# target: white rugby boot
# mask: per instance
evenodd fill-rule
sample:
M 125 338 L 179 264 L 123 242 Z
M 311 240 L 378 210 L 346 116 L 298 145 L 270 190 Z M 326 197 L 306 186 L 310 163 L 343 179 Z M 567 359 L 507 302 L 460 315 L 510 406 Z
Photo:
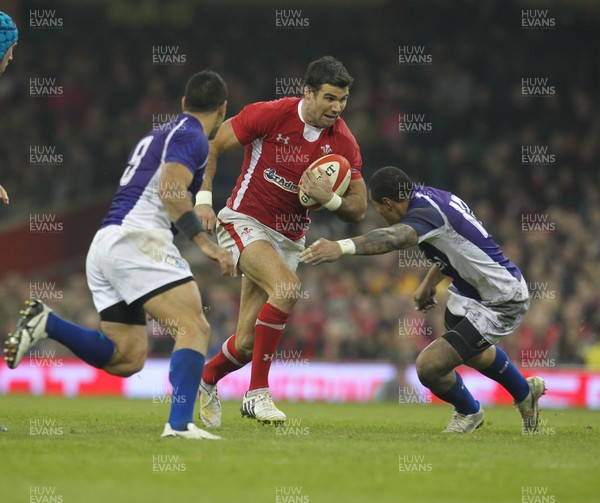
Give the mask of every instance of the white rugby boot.
M 200 400 L 199 415 L 204 425 L 209 428 L 221 428 L 222 416 L 221 404 L 219 399 L 216 385 L 212 386 L 210 392 L 201 384 L 199 388 L 199 396 Z
M 467 434 L 472 432 L 483 425 L 484 413 L 483 409 L 480 404 L 478 412 L 468 415 L 461 414 L 454 410 L 451 420 L 443 431 L 449 433 Z
M 221 437 L 210 433 L 197 427 L 194 423 L 188 423 L 187 430 L 183 431 L 173 430 L 170 424 L 166 422 L 161 438 L 173 437 L 177 437 L 186 439 L 209 440 L 220 440 Z
M 539 413 L 538 402 L 541 396 L 545 394 L 546 389 L 545 382 L 542 377 L 534 376 L 526 379 L 530 390 L 528 395 L 523 401 L 514 404 L 520 413 L 522 420 L 522 432 L 524 433 L 531 434 L 537 432 L 538 425 Z
M 8 338 L 5 342 L 4 357 L 9 368 L 13 369 L 17 367 L 22 359 L 35 344 L 48 337 L 46 330 L 46 324 L 48 316 L 52 311 L 49 307 L 39 300 L 31 300 L 25 302 L 26 307 L 20 311 L 20 315 L 14 333 L 9 333 Z
M 263 389 L 249 391 L 245 393 L 240 411 L 243 417 L 253 418 L 262 423 L 266 424 L 283 425 L 287 417 L 282 411 L 277 408 L 272 399 L 270 392 L 268 388 L 261 388 Z

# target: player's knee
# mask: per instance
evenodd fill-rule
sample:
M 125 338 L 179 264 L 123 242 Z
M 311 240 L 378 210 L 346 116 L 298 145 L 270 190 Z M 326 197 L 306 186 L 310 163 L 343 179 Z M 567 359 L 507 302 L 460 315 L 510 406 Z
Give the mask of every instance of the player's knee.
M 173 335 L 175 339 L 185 337 L 209 336 L 210 332 L 210 326 L 203 312 L 199 310 L 190 310 L 182 314 L 177 318 L 176 330 L 173 331 Z
M 206 318 L 203 313 L 199 313 L 194 316 L 188 317 L 181 321 L 177 329 L 173 335 L 174 339 L 178 341 L 182 344 L 194 344 L 198 342 L 207 341 L 210 336 L 210 326 Z
M 196 330 L 198 335 L 202 337 L 210 337 L 210 325 L 207 320 L 203 313 L 199 313 L 195 321 Z
M 420 381 L 424 386 L 429 387 L 436 382 L 439 377 L 443 372 L 427 352 L 423 352 L 418 355 L 415 365 L 418 377 Z
M 146 361 L 147 352 L 146 348 L 137 348 L 131 351 L 122 358 L 122 362 L 116 367 L 112 373 L 121 377 L 129 377 L 141 371 Z
M 129 377 L 141 371 L 143 367 L 143 363 L 138 365 L 139 364 L 131 363 L 133 364 L 128 364 L 120 368 L 114 373 L 120 377 L 126 378 Z
M 291 309 L 300 298 L 302 294 L 301 287 L 301 283 L 296 274 L 289 270 L 287 273 L 282 275 L 280 281 L 276 282 L 273 294 L 272 303 L 277 306 L 286 311 L 290 311 Z

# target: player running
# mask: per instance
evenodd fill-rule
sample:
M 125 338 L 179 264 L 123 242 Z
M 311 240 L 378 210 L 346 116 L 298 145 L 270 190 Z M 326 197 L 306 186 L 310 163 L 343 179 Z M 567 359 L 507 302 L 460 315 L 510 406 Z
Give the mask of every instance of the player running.
M 446 276 L 452 277 L 445 315 L 446 333 L 422 351 L 415 362 L 419 380 L 439 398 L 454 405 L 455 411 L 444 432 L 469 433 L 483 424 L 484 410 L 464 385 L 461 377 L 454 369 L 463 363 L 502 385 L 512 396 L 521 415 L 523 432 L 534 433 L 538 423 L 538 401 L 545 391 L 545 381 L 539 377 L 524 378 L 497 343 L 520 325 L 529 306 L 528 288 L 520 270 L 504 256 L 496 243 L 464 202 L 453 194 L 430 187 L 414 184 L 403 171 L 394 167 L 386 167 L 377 171 L 370 180 L 370 198 L 378 212 L 391 227 L 371 231 L 363 236 L 332 242 L 321 238 L 303 251 L 300 261 L 310 264 L 335 261 L 343 255 L 375 255 L 418 245 L 434 264 L 414 294 L 415 310 L 426 311 L 438 304 L 434 298 L 437 284 Z
M 13 51 L 18 41 L 18 31 L 14 22 L 8 15 L 0 11 L 0 75 L 2 75 L 6 69 L 9 63 L 13 58 Z M 5 204 L 9 204 L 9 198 L 5 189 L 0 184 L 0 201 Z
M 211 146 L 205 179 L 197 200 L 197 211 L 207 229 L 214 228 L 216 218 L 211 205 L 212 180 L 219 155 L 245 146 L 245 155 L 241 173 L 226 206 L 218 215 L 217 234 L 220 245 L 230 249 L 239 270 L 243 273 L 239 315 L 235 334 L 225 341 L 221 350 L 205 367 L 200 389 L 200 415 L 206 427 L 221 426 L 221 409 L 215 385 L 221 378 L 252 361 L 251 381 L 242 403 L 242 416 L 254 418 L 261 422 L 278 424 L 286 420 L 286 415 L 276 407 L 270 395 L 268 376 L 271 363 L 291 312 L 300 292 L 300 283 L 295 272 L 304 246 L 310 211 L 301 205 L 297 195 L 300 180 L 306 193 L 344 221 L 360 222 L 366 213 L 366 188 L 360 173 L 362 162 L 359 148 L 352 134 L 340 116 L 346 106 L 353 79 L 340 61 L 327 55 L 309 64 L 304 79 L 304 97 L 288 98 L 248 105 L 237 115 L 223 124 Z M 315 160 L 332 152 L 347 157 L 352 169 L 350 186 L 343 198 L 334 194 L 326 176 L 320 182 L 313 173 L 305 173 L 306 168 Z
M 174 228 L 195 243 L 206 256 L 219 262 L 223 274 L 234 275 L 235 269 L 230 253 L 211 242 L 193 209 L 191 196 L 201 185 L 208 156 L 209 140 L 214 137 L 226 114 L 227 85 L 217 73 L 206 70 L 196 74 L 188 81 L 182 101 L 182 115 L 143 137 L 132 150 L 113 202 L 90 247 L 86 265 L 88 284 L 101 319 L 101 331 L 85 329 L 61 319 L 39 300 L 27 302 L 27 308 L 21 312 L 14 335 L 10 334 L 6 343 L 5 358 L 10 368 L 15 368 L 33 345 L 48 337 L 63 344 L 84 361 L 113 375 L 127 377 L 141 370 L 147 356 L 147 334 L 145 312 L 160 324 L 175 324 L 175 346 L 171 357 L 169 378 L 173 388 L 170 415 L 162 435 L 194 439 L 220 439 L 193 424 L 193 410 L 205 360 L 210 328 L 203 312 L 200 294 L 189 267 L 173 243 Z

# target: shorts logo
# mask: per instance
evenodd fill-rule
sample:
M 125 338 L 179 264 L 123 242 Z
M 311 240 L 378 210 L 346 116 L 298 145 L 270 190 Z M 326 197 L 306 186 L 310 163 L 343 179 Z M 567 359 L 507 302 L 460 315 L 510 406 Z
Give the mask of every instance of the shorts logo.
M 185 261 L 181 258 L 170 255 L 166 255 L 165 259 L 165 263 L 169 265 L 171 265 L 180 269 L 186 269 Z
M 252 233 L 253 229 L 247 226 L 245 228 L 244 226 L 240 234 L 240 236 L 243 241 L 247 241 L 253 238 Z
M 269 168 L 264 171 L 264 178 L 270 183 L 272 183 L 289 192 L 296 193 L 298 192 L 298 186 L 294 183 L 277 174 L 276 170 L 273 168 Z
M 432 261 L 436 267 L 442 271 L 447 267 L 448 267 L 448 264 L 438 256 L 434 256 L 432 260 Z

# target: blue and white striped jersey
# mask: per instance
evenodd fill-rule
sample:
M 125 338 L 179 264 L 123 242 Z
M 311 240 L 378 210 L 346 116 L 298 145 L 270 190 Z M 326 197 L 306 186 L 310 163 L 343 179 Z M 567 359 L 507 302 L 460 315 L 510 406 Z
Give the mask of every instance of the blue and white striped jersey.
M 198 119 L 191 115 L 183 113 L 170 122 L 159 126 L 141 139 L 130 154 L 127 167 L 122 176 L 116 193 L 108 213 L 101 223 L 101 227 L 112 225 L 121 225 L 134 229 L 149 229 L 164 228 L 174 230 L 168 214 L 159 196 L 159 187 L 168 191 L 169 187 L 160 187 L 160 179 L 164 163 L 176 162 L 186 166 L 195 175 L 188 189 L 190 197 L 198 191 L 202 183 L 207 162 L 209 145 L 207 138 Z
M 451 290 L 465 297 L 493 303 L 511 300 L 522 300 L 523 288 L 521 283 L 522 275 L 518 267 L 505 257 L 499 247 L 466 204 L 454 194 L 426 186 L 414 185 L 407 213 L 401 223 L 411 226 L 417 233 L 419 246 L 427 257 L 439 267 L 442 272 L 452 278 Z

